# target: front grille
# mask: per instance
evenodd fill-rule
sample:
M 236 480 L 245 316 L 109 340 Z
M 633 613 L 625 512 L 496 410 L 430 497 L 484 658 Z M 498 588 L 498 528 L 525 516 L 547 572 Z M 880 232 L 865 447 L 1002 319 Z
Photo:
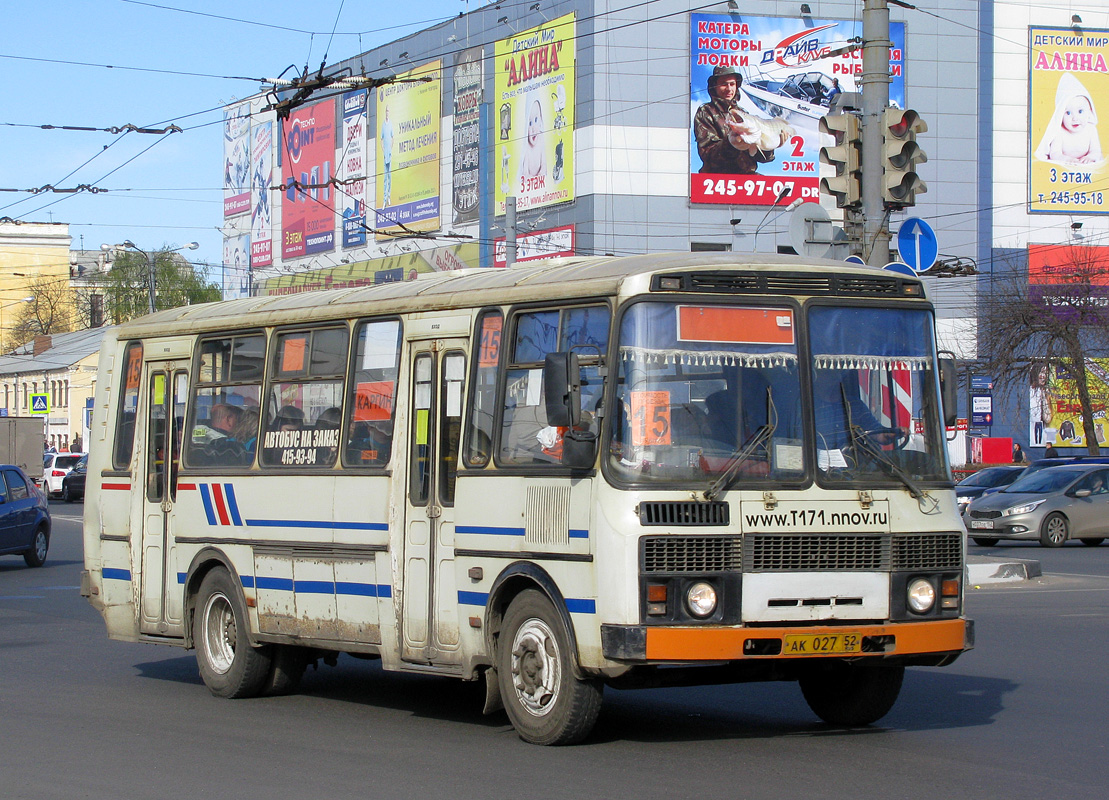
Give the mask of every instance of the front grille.
M 725 502 L 653 501 L 639 504 L 640 525 L 649 526 L 725 526 L 729 524 L 729 504 Z
M 742 550 L 740 537 L 720 536 L 709 537 L 701 536 L 670 536 L 666 537 L 644 537 L 641 541 L 641 554 L 642 572 L 646 574 L 659 573 L 704 573 L 738 571 L 741 567 Z
M 749 534 L 744 541 L 744 571 L 756 572 L 831 571 L 878 571 L 887 570 L 890 562 L 889 535 L 807 534 L 803 535 Z
M 839 277 L 838 285 L 841 294 L 882 294 L 899 295 L 899 280 L 894 278 L 874 277 Z
M 993 519 L 1000 518 L 1002 515 L 1000 511 L 984 511 L 970 510 L 969 514 L 972 518 L 983 519 Z
M 797 273 L 785 271 L 724 272 L 697 272 L 656 275 L 652 282 L 652 291 L 708 292 L 726 294 L 794 295 L 821 296 L 905 296 L 905 285 L 919 286 L 919 282 L 894 275 L 856 275 Z M 663 290 L 660 280 L 667 278 L 668 286 Z M 673 288 L 674 279 L 680 280 L 680 289 Z
M 962 564 L 962 535 L 958 533 L 929 533 L 925 534 L 895 535 L 893 541 L 892 570 L 944 570 L 959 569 Z

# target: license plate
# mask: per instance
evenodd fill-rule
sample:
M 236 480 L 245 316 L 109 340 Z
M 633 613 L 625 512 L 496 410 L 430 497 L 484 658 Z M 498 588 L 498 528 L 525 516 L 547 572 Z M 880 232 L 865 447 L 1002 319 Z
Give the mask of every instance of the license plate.
M 782 655 L 787 656 L 830 654 L 844 654 L 861 652 L 861 635 L 854 633 L 841 633 L 837 634 L 796 634 L 784 636 Z
M 994 528 L 994 524 L 992 520 L 971 520 L 970 524 L 970 528 L 980 530 L 984 529 L 987 530 L 991 530 Z

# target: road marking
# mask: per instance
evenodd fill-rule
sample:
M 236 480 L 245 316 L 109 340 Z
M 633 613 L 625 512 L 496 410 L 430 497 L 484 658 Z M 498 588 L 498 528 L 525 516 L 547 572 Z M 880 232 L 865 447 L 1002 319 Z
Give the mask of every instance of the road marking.
M 45 599 L 45 596 L 39 595 L 6 596 L 0 595 L 0 600 L 24 600 Z

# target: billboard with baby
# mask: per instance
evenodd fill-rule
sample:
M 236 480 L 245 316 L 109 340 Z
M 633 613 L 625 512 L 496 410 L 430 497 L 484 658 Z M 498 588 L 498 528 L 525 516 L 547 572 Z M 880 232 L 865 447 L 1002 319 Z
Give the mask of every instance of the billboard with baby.
M 1029 26 L 1029 213 L 1109 214 L 1109 171 L 1102 146 L 1102 132 L 1097 111 L 1109 108 L 1109 30 Z
M 690 200 L 695 203 L 786 206 L 795 201 L 819 202 L 819 118 L 828 113 L 835 95 L 859 91 L 863 56 L 857 46 L 862 33 L 860 21 L 816 19 L 807 16 L 786 18 L 693 13 L 691 19 Z M 905 23 L 890 23 L 890 104 L 905 109 Z

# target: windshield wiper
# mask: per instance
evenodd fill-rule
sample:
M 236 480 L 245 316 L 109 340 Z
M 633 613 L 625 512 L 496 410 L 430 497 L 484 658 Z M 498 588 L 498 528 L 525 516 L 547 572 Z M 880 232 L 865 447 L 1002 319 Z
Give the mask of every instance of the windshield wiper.
M 892 461 L 888 457 L 869 437 L 863 429 L 853 423 L 850 405 L 846 390 L 841 384 L 841 390 L 847 423 L 848 434 L 853 446 L 870 456 L 885 472 L 901 481 L 906 487 L 913 498 L 919 501 L 925 496 L 924 490 L 920 489 L 908 474 Z
M 740 468 L 760 447 L 770 441 L 776 428 L 777 422 L 776 409 L 773 402 L 771 388 L 767 386 L 767 423 L 759 427 L 728 460 L 721 475 L 710 486 L 704 493 L 705 500 L 711 501 L 732 486 L 738 478 Z

